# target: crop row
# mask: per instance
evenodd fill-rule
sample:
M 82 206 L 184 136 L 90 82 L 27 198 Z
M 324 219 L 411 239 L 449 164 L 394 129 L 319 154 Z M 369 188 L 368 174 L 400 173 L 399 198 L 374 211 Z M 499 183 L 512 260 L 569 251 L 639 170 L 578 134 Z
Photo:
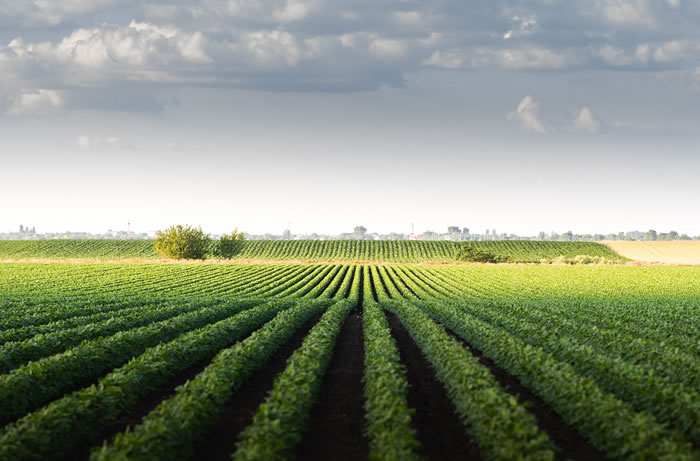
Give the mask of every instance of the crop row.
M 28 272 L 37 283 L 0 296 L 5 323 L 0 328 L 0 421 L 0 459 L 47 459 L 64 457 L 107 439 L 92 455 L 93 459 L 148 459 L 185 458 L 203 443 L 233 397 L 309 319 L 321 317 L 277 377 L 245 430 L 227 437 L 239 441 L 233 459 L 286 459 L 292 456 L 304 433 L 347 314 L 361 308 L 364 351 L 363 396 L 369 459 L 418 459 L 423 453 L 408 397 L 411 387 L 398 352 L 394 327 L 400 323 L 425 357 L 460 420 L 464 436 L 473 439 L 486 459 L 554 459 L 565 446 L 557 447 L 524 402 L 498 381 L 474 350 L 533 393 L 568 426 L 609 457 L 625 459 L 696 459 L 700 418 L 697 375 L 699 355 L 692 345 L 700 307 L 697 290 L 699 274 L 691 268 L 583 267 L 483 267 L 319 265 L 217 266 L 174 266 L 153 271 L 146 265 L 124 271 L 105 265 L 76 265 L 75 281 L 49 263 L 40 270 L 20 265 L 2 269 L 16 280 Z M 153 411 L 142 411 L 137 425 L 112 437 L 113 429 L 147 397 L 164 396 Z M 70 295 L 61 298 L 61 287 L 46 280 L 59 273 Z M 202 369 L 200 373 L 173 390 L 185 372 Z M 80 284 L 95 284 L 80 296 Z M 148 275 L 158 275 L 149 287 Z M 102 293 L 96 280 L 108 287 Z
M 289 306 L 289 302 L 274 300 L 251 308 L 231 317 L 184 334 L 173 340 L 150 348 L 143 353 L 99 380 L 97 384 L 69 394 L 26 416 L 5 428 L 0 435 L 0 459 L 24 459 L 30 457 L 42 458 L 51 456 L 60 457 L 82 443 L 88 442 L 101 435 L 102 428 L 116 420 L 136 405 L 139 400 L 168 382 L 179 373 L 238 340 Z M 309 315 L 322 308 L 327 302 L 310 301 L 291 309 Z
M 261 260 L 406 262 L 443 261 L 454 261 L 459 242 L 443 241 L 424 241 L 318 240 L 256 240 L 243 242 L 242 251 L 235 257 L 240 259 Z M 61 259 L 99 259 L 106 260 L 134 258 L 139 259 L 160 259 L 153 249 L 153 241 L 68 240 L 49 240 L 45 241 L 10 241 L 0 242 L 0 259 L 21 259 L 38 258 Z M 578 255 L 602 257 L 612 261 L 625 261 L 606 246 L 597 243 L 579 242 L 499 241 L 478 241 L 471 244 L 502 257 L 509 256 L 513 262 L 539 262 L 544 259 L 550 261 L 559 258 L 573 258 Z

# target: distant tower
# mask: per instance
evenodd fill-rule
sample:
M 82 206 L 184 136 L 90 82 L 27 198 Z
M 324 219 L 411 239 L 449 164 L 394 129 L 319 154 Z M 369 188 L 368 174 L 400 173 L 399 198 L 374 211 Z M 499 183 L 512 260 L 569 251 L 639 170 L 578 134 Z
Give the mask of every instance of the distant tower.
M 130 232 L 130 228 L 131 224 L 129 219 L 128 224 L 127 228 L 128 232 Z

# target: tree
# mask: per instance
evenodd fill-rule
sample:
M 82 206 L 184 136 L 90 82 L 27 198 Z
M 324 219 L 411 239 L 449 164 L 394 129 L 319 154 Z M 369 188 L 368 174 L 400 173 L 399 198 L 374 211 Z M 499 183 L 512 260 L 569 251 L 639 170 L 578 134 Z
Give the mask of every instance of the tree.
M 650 241 L 654 241 L 657 240 L 657 233 L 655 230 L 651 229 L 644 234 L 644 240 Z
M 204 259 L 210 246 L 210 240 L 209 236 L 205 234 L 200 227 L 195 228 L 188 225 L 178 225 L 170 227 L 163 231 L 159 231 L 154 242 L 154 247 L 155 251 L 165 258 L 172 259 Z
M 356 226 L 354 229 L 353 233 L 357 239 L 364 239 L 367 229 L 363 226 Z
M 245 237 L 243 232 L 239 232 L 236 228 L 231 234 L 225 234 L 215 243 L 213 250 L 214 255 L 220 258 L 230 259 L 241 251 L 244 246 Z

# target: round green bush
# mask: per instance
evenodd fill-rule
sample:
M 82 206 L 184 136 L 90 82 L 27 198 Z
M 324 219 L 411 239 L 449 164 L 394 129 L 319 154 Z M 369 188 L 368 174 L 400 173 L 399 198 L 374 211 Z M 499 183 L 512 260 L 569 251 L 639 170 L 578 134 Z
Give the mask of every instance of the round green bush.
M 159 231 L 154 242 L 154 250 L 164 258 L 173 259 L 204 259 L 210 246 L 210 238 L 204 233 L 200 227 L 196 228 L 188 225 L 176 225 L 168 228 L 163 231 Z
M 216 257 L 229 259 L 233 257 L 243 249 L 245 238 L 243 232 L 239 232 L 236 228 L 231 234 L 223 234 L 213 247 L 213 252 Z

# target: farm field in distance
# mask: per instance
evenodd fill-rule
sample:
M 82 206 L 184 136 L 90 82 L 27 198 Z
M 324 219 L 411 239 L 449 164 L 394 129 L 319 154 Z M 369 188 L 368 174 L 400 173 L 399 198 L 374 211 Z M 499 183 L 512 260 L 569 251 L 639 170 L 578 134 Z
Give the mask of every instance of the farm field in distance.
M 671 459 L 698 459 L 700 451 L 700 271 L 697 267 L 504 265 L 445 266 L 329 264 L 42 264 L 0 263 L 0 459 L 353 459 Z
M 358 241 L 354 240 L 326 241 L 303 240 L 293 241 L 259 241 L 245 241 L 242 251 L 235 258 L 240 260 L 273 261 L 410 263 L 433 262 L 455 262 L 455 253 L 460 243 L 447 241 Z M 153 250 L 153 242 L 149 240 L 22 240 L 18 241 L 0 241 L 0 260 L 46 259 L 151 260 L 160 260 L 159 255 Z M 551 261 L 557 258 L 573 258 L 580 255 L 603 258 L 610 262 L 624 262 L 628 260 L 615 253 L 607 247 L 598 243 L 578 242 L 496 241 L 469 242 L 476 247 L 488 250 L 497 256 L 509 256 L 514 263 L 539 263 L 543 260 Z
M 700 241 L 612 241 L 604 243 L 613 251 L 622 256 L 633 260 L 647 262 L 655 262 L 671 264 L 677 264 L 700 265 Z

